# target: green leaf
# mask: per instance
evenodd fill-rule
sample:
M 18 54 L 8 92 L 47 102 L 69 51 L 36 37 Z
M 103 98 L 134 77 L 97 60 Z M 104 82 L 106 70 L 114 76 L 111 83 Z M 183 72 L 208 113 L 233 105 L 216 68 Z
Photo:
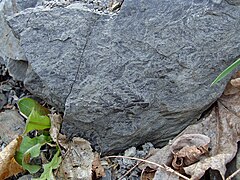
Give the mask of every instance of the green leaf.
M 39 113 L 37 114 L 43 115 L 47 115 L 51 112 L 48 109 L 42 106 L 36 101 L 30 98 L 28 98 L 24 97 L 26 98 L 21 98 L 18 102 L 18 106 L 21 113 L 21 114 L 27 118 L 31 113 L 33 109 Z
M 27 118 L 24 134 L 25 134 L 33 130 L 42 130 L 47 129 L 51 127 L 51 121 L 49 117 L 48 116 L 44 116 L 40 115 L 37 111 L 34 110 L 36 109 L 32 109 L 32 111 L 28 118 Z
M 29 136 L 24 136 L 24 137 L 20 146 L 19 151 L 16 152 L 15 159 L 21 166 L 22 164 L 23 154 L 29 149 L 35 145 L 39 143 L 39 144 L 43 144 L 47 142 L 51 142 L 51 137 L 49 136 L 41 135 L 33 138 L 27 137 Z
M 55 169 L 57 169 L 59 166 L 62 160 L 61 156 L 59 156 L 60 152 L 59 150 L 58 150 L 51 161 L 51 162 L 48 163 L 43 165 L 44 171 L 41 175 L 40 178 L 33 179 L 36 180 L 51 180 L 55 179 L 53 175 L 53 174 L 52 170 Z
M 212 83 L 211 86 L 217 83 L 221 80 L 233 70 L 239 65 L 240 65 L 240 59 L 237 59 L 237 60 L 223 71 Z
M 40 147 L 49 142 L 51 142 L 51 138 L 52 137 L 48 136 L 41 135 L 34 138 L 30 138 L 27 136 L 24 137 L 22 143 L 21 143 L 19 151 L 18 150 L 15 156 L 15 159 L 19 164 L 23 166 L 23 168 L 27 170 L 31 173 L 35 173 L 42 167 L 37 165 L 28 164 L 28 160 L 35 157 L 38 157 L 40 153 Z
M 23 155 L 22 163 L 22 167 L 27 170 L 32 174 L 35 173 L 41 169 L 41 166 L 37 165 L 29 164 L 27 160 L 27 159 L 32 158 L 38 157 L 40 154 L 40 149 L 42 145 L 45 145 L 43 144 L 37 144 L 35 145 L 26 151 Z

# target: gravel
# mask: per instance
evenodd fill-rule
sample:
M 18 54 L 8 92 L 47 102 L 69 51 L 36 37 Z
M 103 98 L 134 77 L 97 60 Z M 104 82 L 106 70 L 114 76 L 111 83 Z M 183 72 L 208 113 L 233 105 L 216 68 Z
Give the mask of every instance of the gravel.
M 135 169 L 130 169 L 132 168 L 138 163 L 136 160 L 132 160 L 124 158 L 111 158 L 110 161 L 102 161 L 102 164 L 105 170 L 106 176 L 101 178 L 101 180 L 113 180 L 117 179 L 126 180 L 140 180 L 141 172 L 141 170 L 137 167 L 133 168 Z M 141 146 L 136 148 L 137 147 L 132 147 L 124 151 L 124 153 L 118 155 L 121 155 L 129 157 L 133 157 L 137 158 L 142 159 L 146 158 L 151 148 L 153 148 L 153 144 L 149 142 Z
M 17 101 L 20 98 L 30 94 L 25 88 L 23 85 L 23 83 L 19 81 L 16 81 L 9 75 L 7 70 L 4 65 L 0 64 L 0 112 L 5 110 L 15 108 Z

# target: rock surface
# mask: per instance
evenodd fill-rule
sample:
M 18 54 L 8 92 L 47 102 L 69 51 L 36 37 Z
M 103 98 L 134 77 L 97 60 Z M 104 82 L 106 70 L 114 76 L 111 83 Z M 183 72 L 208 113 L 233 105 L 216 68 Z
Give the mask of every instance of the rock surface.
M 18 13 L 6 13 L 6 1 L 0 2 L 0 46 L 4 46 L 5 50 L 0 52 L 0 59 L 7 64 L 11 59 L 12 75 L 16 78 L 23 79 L 26 87 L 34 94 L 41 97 L 65 113 L 63 128 L 63 132 L 72 136 L 78 135 L 91 141 L 95 148 L 104 153 L 110 153 L 150 141 L 156 145 L 160 145 L 176 135 L 191 123 L 199 118 L 202 112 L 211 105 L 222 92 L 225 86 L 225 82 L 214 87 L 209 86 L 216 76 L 239 56 L 240 38 L 240 7 L 231 5 L 225 1 L 213 1 L 205 0 L 199 1 L 177 0 L 172 1 L 162 0 L 141 1 L 137 0 L 124 0 L 119 13 L 103 13 L 92 10 L 84 2 L 74 2 L 67 6 L 50 8 L 42 6 L 24 9 L 28 6 L 22 4 Z M 6 35 L 11 35 L 12 40 L 6 39 Z M 23 71 L 16 71 L 17 67 L 22 67 Z M 13 63 L 20 60 L 22 63 L 15 63 L 15 69 Z M 22 2 L 29 3 L 30 1 L 20 1 L 16 3 Z
M 23 119 L 16 110 L 6 110 L 5 112 L 1 112 L 0 115 L 0 128 L 1 126 L 0 133 L 0 146 L 2 142 L 3 143 L 7 144 L 10 143 L 13 139 L 17 137 L 24 132 L 25 124 L 25 123 Z

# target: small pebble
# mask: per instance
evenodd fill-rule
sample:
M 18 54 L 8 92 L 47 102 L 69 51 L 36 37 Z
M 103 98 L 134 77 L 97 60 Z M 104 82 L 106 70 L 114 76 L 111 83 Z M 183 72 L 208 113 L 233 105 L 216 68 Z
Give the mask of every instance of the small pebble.
M 7 103 L 7 99 L 5 95 L 2 93 L 0 93 L 0 108 L 1 110 L 6 103 Z
M 124 156 L 127 156 L 132 157 L 136 155 L 136 147 L 132 147 L 130 148 L 126 150 L 125 149 Z

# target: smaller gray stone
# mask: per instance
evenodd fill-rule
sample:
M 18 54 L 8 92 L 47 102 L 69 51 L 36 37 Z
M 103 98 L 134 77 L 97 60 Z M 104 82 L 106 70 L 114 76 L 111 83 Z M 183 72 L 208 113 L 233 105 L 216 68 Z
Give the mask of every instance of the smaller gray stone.
M 132 147 L 130 148 L 126 150 L 125 149 L 124 156 L 133 157 L 136 155 L 136 147 Z
M 11 90 L 12 88 L 12 86 L 8 84 L 3 84 L 0 86 L 0 90 L 7 92 Z
M 5 95 L 2 93 L 0 93 L 0 108 L 1 110 L 6 103 L 7 103 L 7 99 Z
M 26 74 L 28 66 L 28 62 L 26 61 L 16 60 L 10 59 L 8 62 L 7 66 L 9 74 L 13 77 L 14 80 L 20 81 L 24 81 L 25 77 L 26 79 Z
M 148 153 L 150 149 L 154 147 L 152 143 L 150 142 L 145 143 L 143 146 L 142 144 L 143 151 L 146 151 Z
M 0 113 L 0 136 L 2 141 L 7 144 L 9 143 L 20 134 L 21 134 L 24 132 L 25 124 L 23 119 L 19 114 L 17 111 L 13 110 L 7 110 L 5 111 Z

